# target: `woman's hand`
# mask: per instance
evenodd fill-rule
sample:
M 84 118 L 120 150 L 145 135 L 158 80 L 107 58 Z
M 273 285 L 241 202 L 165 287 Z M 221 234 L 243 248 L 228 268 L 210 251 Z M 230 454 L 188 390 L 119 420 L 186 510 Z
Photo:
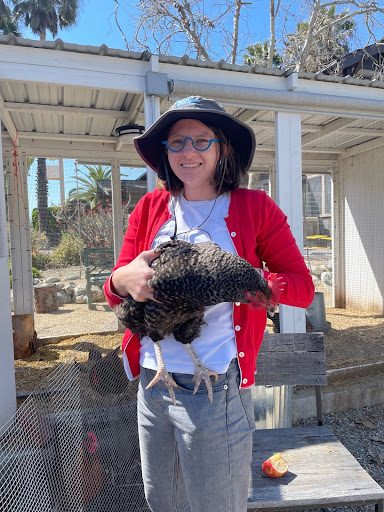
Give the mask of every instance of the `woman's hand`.
M 143 251 L 133 260 L 130 263 L 115 270 L 112 276 L 112 284 L 118 295 L 125 297 L 130 294 L 137 302 L 144 302 L 150 299 L 154 301 L 153 290 L 148 284 L 148 283 L 154 274 L 154 270 L 149 266 L 152 261 L 159 256 L 159 252 L 155 249 L 153 250 Z

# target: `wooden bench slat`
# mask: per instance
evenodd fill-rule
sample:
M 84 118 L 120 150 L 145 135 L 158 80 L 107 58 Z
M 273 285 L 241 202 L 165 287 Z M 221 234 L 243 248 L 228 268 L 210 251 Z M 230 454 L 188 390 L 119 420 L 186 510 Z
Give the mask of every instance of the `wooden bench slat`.
M 322 385 L 326 384 L 326 363 L 324 347 L 324 338 L 323 333 L 282 333 L 270 335 L 266 333 L 261 347 L 257 362 L 256 385 L 265 385 L 280 386 L 285 384 L 292 385 Z

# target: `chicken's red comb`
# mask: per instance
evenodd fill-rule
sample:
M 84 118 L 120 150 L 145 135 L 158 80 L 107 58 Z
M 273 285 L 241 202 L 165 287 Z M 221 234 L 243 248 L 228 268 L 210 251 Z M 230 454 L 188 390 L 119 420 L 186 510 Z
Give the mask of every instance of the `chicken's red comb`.
M 268 286 L 271 291 L 270 297 L 268 298 L 261 291 L 253 292 L 245 291 L 245 297 L 253 307 L 257 308 L 274 309 L 278 305 L 280 296 L 284 290 L 286 285 L 286 282 L 283 276 L 279 276 L 274 273 L 270 273 L 268 277 Z

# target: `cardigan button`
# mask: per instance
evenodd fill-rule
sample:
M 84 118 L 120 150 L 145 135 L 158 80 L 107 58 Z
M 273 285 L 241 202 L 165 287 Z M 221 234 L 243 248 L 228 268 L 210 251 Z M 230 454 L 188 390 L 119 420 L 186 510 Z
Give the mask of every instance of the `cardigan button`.
M 236 232 L 232 232 L 230 233 L 231 237 L 236 237 Z
M 242 381 L 243 384 L 247 384 L 248 380 L 247 378 L 244 378 Z
M 235 326 L 235 331 L 240 331 L 241 329 L 242 328 L 238 325 Z
M 236 307 L 237 306 L 240 306 L 240 302 L 235 302 Z
M 238 354 L 240 358 L 243 358 L 245 356 L 244 352 L 239 352 L 239 354 Z

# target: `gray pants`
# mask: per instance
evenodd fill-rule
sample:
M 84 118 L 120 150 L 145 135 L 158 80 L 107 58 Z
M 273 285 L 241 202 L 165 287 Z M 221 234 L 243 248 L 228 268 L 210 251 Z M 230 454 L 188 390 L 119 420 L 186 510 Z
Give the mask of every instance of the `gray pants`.
M 174 373 L 173 376 L 178 386 L 175 391 L 177 403 L 173 404 L 164 385 L 160 383 L 148 390 L 144 389 L 156 373 L 141 367 L 141 379 L 138 396 L 138 421 L 142 469 L 146 498 L 150 507 L 153 512 L 205 512 L 216 510 L 222 512 L 246 512 L 252 453 L 252 433 L 254 429 L 254 414 L 250 389 L 239 391 L 239 371 L 237 361 L 233 360 L 226 374 L 220 375 L 214 386 L 213 403 L 209 402 L 205 386 L 201 385 L 195 396 L 192 392 L 193 388 L 192 375 Z

